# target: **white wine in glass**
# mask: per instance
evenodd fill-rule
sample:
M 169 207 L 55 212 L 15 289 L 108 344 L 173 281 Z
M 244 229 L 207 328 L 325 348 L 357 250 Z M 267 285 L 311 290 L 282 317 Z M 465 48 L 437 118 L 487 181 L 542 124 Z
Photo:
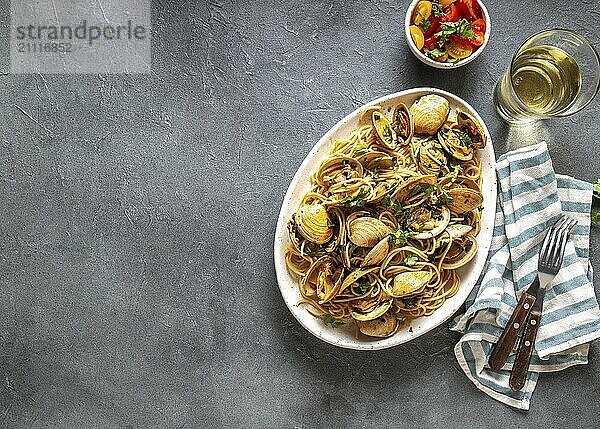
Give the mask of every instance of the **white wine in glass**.
M 519 123 L 556 116 L 566 116 L 580 110 L 592 100 L 598 90 L 599 80 L 599 67 L 597 54 L 591 45 L 581 36 L 567 30 L 550 30 L 536 35 L 526 41 L 513 58 L 510 68 L 498 83 L 494 93 L 494 102 L 500 116 L 508 122 Z

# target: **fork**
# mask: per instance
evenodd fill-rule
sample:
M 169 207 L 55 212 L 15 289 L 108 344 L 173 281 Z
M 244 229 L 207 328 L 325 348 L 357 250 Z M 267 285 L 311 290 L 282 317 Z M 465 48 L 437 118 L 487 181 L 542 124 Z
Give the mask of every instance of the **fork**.
M 515 360 L 509 382 L 510 387 L 514 390 L 520 390 L 524 386 L 532 354 L 541 316 L 546 288 L 555 277 L 560 270 L 569 233 L 577 222 L 569 217 L 563 216 L 550 229 L 546 235 L 540 250 L 538 265 L 538 274 L 534 281 L 522 295 L 489 359 L 489 364 L 492 369 L 502 369 L 513 349 L 517 349 Z

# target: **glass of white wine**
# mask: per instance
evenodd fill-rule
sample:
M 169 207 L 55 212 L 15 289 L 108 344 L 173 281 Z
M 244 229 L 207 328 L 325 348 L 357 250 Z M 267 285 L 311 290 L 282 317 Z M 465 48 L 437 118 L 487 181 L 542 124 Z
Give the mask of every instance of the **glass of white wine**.
M 569 115 L 577 112 L 590 103 L 598 91 L 600 84 L 600 64 L 598 53 L 586 38 L 570 30 L 552 29 L 534 35 L 522 44 L 514 56 L 508 70 L 497 84 L 494 93 L 494 104 L 499 115 L 508 123 L 528 123 L 536 120 Z

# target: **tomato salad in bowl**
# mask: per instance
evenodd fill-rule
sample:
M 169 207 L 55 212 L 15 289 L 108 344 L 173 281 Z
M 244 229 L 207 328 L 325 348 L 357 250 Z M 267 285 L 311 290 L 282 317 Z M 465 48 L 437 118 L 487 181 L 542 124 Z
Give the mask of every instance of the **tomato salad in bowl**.
M 468 63 L 474 59 L 481 53 L 489 38 L 490 30 L 490 21 L 488 13 L 484 5 L 478 0 L 416 0 L 411 3 L 407 12 L 405 23 L 405 29 L 407 40 L 412 52 L 423 62 L 437 68 L 455 68 Z

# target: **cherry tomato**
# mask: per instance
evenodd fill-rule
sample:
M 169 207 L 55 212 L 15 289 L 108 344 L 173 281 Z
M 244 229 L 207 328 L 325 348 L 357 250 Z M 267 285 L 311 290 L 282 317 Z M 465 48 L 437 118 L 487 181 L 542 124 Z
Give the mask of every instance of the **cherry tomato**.
M 453 4 L 450 5 L 450 6 L 443 9 L 443 14 L 440 19 L 441 22 L 455 22 L 459 19 L 459 15 L 458 8 Z
M 457 6 L 460 10 L 462 15 L 466 18 L 471 20 L 475 20 L 481 17 L 481 9 L 477 1 L 478 0 L 457 0 Z
M 418 50 L 422 49 L 424 45 L 424 37 L 423 33 L 419 27 L 415 25 L 411 25 L 409 28 L 409 31 L 413 41 Z
M 486 23 L 484 19 L 478 18 L 480 19 L 478 19 L 471 23 L 473 31 L 478 32 L 485 33 L 486 29 Z
M 424 0 L 419 2 L 418 2 L 413 11 L 412 20 L 415 25 L 420 25 L 430 17 L 432 10 L 432 2 Z
M 456 59 L 462 59 L 466 58 L 472 54 L 473 48 L 471 44 L 464 40 L 458 37 L 451 36 L 445 45 L 447 51 L 450 56 Z
M 439 2 L 444 8 L 449 6 L 451 4 L 455 2 L 457 0 L 439 0 Z
M 442 62 L 446 62 L 448 58 L 448 53 L 445 53 L 441 56 L 436 58 L 435 61 Z
M 439 38 L 433 36 L 426 39 L 425 39 L 423 47 L 424 49 L 439 48 L 439 46 L 438 42 Z
M 440 22 L 440 18 L 436 17 L 432 15 L 430 21 L 430 25 L 424 34 L 425 39 L 430 37 L 439 30 Z
M 469 39 L 469 42 L 474 46 L 480 46 L 484 43 L 485 39 L 485 31 L 486 25 L 484 19 L 477 19 L 470 25 L 475 35 L 475 39 Z

